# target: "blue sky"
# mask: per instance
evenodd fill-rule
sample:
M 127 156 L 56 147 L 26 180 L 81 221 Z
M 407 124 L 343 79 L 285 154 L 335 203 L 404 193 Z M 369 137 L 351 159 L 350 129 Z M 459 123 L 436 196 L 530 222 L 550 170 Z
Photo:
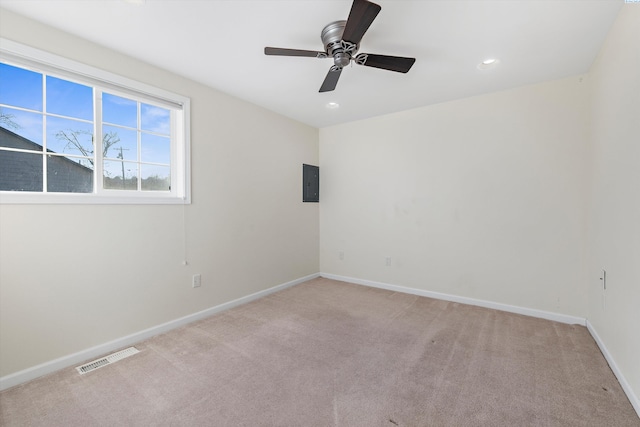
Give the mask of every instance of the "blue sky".
M 43 144 L 43 109 L 46 104 L 47 113 L 66 117 L 47 116 L 47 148 L 56 152 L 82 156 L 82 151 L 58 136 L 62 132 L 75 135 L 80 146 L 88 152 L 92 151 L 93 118 L 94 114 L 93 102 L 93 91 L 91 87 L 46 75 L 46 103 L 43 95 L 43 78 L 42 74 L 5 64 L 0 64 L 0 108 L 3 115 L 8 116 L 18 127 L 13 127 L 5 123 L 0 125 L 20 135 L 41 145 Z M 120 140 L 117 144 L 113 145 L 107 153 L 107 157 L 116 159 L 121 153 L 126 161 L 137 161 L 140 151 L 140 161 L 169 164 L 170 160 L 170 110 L 144 103 L 140 103 L 140 113 L 141 145 L 139 151 L 137 144 L 137 102 L 132 100 L 104 92 L 102 101 L 103 121 L 103 134 L 114 132 Z M 151 170 L 152 166 L 146 166 L 145 170 Z

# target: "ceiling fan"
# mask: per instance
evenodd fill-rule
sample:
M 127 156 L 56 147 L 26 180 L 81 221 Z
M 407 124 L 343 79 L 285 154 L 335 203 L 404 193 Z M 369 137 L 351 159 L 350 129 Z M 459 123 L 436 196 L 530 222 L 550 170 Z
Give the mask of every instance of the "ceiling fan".
M 360 41 L 380 11 L 381 6 L 366 0 L 354 0 L 347 20 L 335 21 L 325 26 L 321 33 L 321 37 L 325 51 L 315 51 L 269 47 L 264 48 L 265 55 L 325 58 L 332 57 L 334 62 L 323 82 L 319 92 L 331 91 L 336 88 L 342 69 L 353 61 L 357 64 L 377 68 L 404 73 L 407 73 L 415 62 L 415 58 L 400 57 L 362 53 L 356 54 L 360 46 Z

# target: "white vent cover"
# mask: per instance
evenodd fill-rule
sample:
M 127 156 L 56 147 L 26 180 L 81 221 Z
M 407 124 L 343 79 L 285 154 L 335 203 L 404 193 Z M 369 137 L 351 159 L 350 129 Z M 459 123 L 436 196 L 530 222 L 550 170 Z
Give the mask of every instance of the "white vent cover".
M 134 347 L 129 347 L 129 348 L 122 350 L 97 360 L 88 363 L 75 368 L 80 374 L 84 374 L 102 367 L 111 364 L 128 357 L 140 352 Z

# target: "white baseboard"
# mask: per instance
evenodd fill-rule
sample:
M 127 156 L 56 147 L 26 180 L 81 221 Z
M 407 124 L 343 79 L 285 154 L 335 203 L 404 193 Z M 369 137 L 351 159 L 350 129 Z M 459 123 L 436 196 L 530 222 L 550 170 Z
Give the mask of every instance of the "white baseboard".
M 94 359 L 118 349 L 129 346 L 149 338 L 212 315 L 255 300 L 320 276 L 320 274 L 316 273 L 287 282 L 207 309 L 144 330 L 109 342 L 26 369 L 0 378 L 0 390 L 4 390 L 9 388 L 68 367 L 76 365 L 91 359 Z
M 596 331 L 592 324 L 587 319 L 586 324 L 587 328 L 603 354 L 615 376 L 618 380 L 629 400 L 640 418 L 640 400 L 634 393 L 631 387 L 617 365 L 615 361 Z
M 367 280 L 348 277 L 325 273 L 320 273 L 320 276 L 330 279 L 368 286 L 437 299 L 482 307 L 550 320 L 568 324 L 575 324 L 586 325 L 586 319 L 584 318 L 529 308 L 505 304 L 442 293 L 429 291 Z

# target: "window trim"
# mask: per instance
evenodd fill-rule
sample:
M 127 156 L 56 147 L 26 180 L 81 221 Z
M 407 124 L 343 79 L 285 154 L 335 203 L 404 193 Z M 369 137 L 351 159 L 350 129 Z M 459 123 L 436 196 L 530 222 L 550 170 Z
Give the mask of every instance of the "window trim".
M 111 91 L 121 95 L 134 97 L 137 101 L 150 103 L 171 108 L 177 116 L 175 122 L 176 143 L 171 143 L 171 161 L 175 163 L 175 193 L 156 192 L 104 190 L 90 193 L 59 193 L 0 191 L 0 204 L 184 204 L 191 204 L 190 159 L 190 98 L 88 65 L 0 37 L 0 60 L 19 66 L 23 66 L 42 72 L 92 86 L 94 90 Z M 173 168 L 172 164 L 172 185 L 174 185 Z M 102 179 L 96 172 L 95 179 Z

